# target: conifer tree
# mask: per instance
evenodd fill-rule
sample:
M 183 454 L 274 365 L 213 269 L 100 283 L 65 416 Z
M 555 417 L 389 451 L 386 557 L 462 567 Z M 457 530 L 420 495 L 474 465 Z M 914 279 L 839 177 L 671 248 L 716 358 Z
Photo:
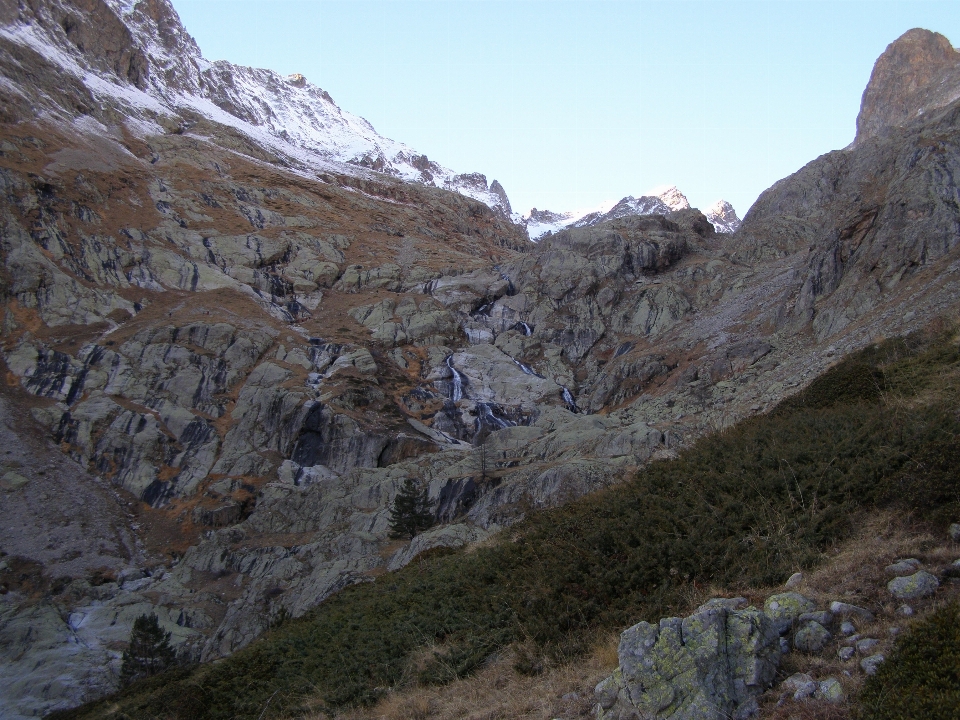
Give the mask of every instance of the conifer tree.
M 405 537 L 412 539 L 420 532 L 434 525 L 434 519 L 430 506 L 426 488 L 419 488 L 416 480 L 412 477 L 407 477 L 404 482 L 392 505 L 390 515 L 390 537 L 396 539 Z
M 169 642 L 171 634 L 160 627 L 156 614 L 142 614 L 134 621 L 128 648 L 123 654 L 120 676 L 121 685 L 128 685 L 137 680 L 158 674 L 174 664 L 176 655 Z

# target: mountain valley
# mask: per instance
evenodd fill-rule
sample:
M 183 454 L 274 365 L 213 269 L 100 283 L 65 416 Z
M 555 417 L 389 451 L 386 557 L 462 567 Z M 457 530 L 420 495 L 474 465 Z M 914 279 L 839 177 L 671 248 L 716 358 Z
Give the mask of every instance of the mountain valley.
M 184 664 L 253 657 L 264 634 L 339 607 L 391 578 L 466 548 L 489 548 L 584 497 L 587 504 L 744 421 L 775 411 L 844 358 L 900 336 L 953 326 L 960 302 L 960 55 L 943 36 L 918 28 L 897 39 L 876 62 L 851 147 L 821 156 L 764 192 L 742 220 L 723 200 L 704 215 L 673 186 L 587 213 L 514 212 L 503 186 L 480 173 L 457 173 L 378 133 L 303 78 L 205 60 L 167 0 L 31 0 L 0 5 L 0 238 L 4 381 L 0 404 L 0 716 L 31 718 L 98 700 L 118 688 L 121 657 L 136 617 L 155 612 Z M 408 477 L 426 489 L 436 525 L 408 540 L 390 538 L 390 508 Z M 344 689 L 344 702 L 376 698 Z

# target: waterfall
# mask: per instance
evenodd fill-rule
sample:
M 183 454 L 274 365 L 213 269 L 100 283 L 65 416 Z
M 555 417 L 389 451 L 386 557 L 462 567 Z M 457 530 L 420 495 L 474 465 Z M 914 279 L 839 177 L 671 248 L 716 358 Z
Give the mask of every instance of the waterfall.
M 525 336 L 532 336 L 532 330 L 528 324 L 524 322 L 518 322 L 517 325 L 521 331 Z
M 453 402 L 457 402 L 463 398 L 463 383 L 461 374 L 453 367 L 452 354 L 447 358 L 446 363 L 452 374 L 452 387 L 451 398 Z
M 562 393 L 562 397 L 564 401 L 567 405 L 569 410 L 574 413 L 579 413 L 580 411 L 576 404 L 574 399 L 572 395 L 567 387 L 563 386 L 561 389 Z
M 516 365 L 520 368 L 523 373 L 543 379 L 544 377 L 531 368 L 525 364 L 514 358 L 513 360 Z
M 496 416 L 491 409 L 490 404 L 479 402 L 476 407 L 478 413 L 477 420 L 478 427 L 485 425 L 495 430 L 503 429 L 509 427 L 515 426 L 515 423 L 503 419 Z

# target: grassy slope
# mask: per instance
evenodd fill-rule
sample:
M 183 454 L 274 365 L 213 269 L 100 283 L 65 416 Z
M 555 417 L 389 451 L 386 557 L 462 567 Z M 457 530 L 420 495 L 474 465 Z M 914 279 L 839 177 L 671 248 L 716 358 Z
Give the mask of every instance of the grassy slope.
M 891 505 L 922 512 L 931 523 L 945 522 L 960 511 L 960 495 L 954 469 L 960 460 L 960 420 L 955 413 L 960 355 L 955 341 L 942 337 L 892 341 L 849 358 L 768 415 L 750 419 L 725 432 L 702 440 L 676 460 L 651 464 L 632 481 L 535 517 L 512 529 L 497 544 L 469 552 L 436 553 L 373 583 L 348 588 L 299 620 L 289 622 L 225 661 L 154 680 L 61 717 L 206 718 L 264 718 L 375 700 L 387 688 L 414 681 L 439 682 L 470 672 L 499 647 L 522 640 L 519 666 L 526 671 L 574 657 L 589 647 L 596 634 L 665 615 L 680 605 L 690 582 L 730 585 L 773 584 L 797 567 L 813 565 L 826 547 L 848 536 L 862 511 Z

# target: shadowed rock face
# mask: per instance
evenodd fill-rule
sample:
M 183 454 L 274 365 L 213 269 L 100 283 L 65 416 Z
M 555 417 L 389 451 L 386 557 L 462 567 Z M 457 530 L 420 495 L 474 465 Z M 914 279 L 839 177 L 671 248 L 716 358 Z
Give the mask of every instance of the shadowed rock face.
M 923 29 L 917 28 L 908 31 L 889 46 L 876 62 L 868 85 L 864 92 L 857 121 L 856 143 L 876 135 L 886 128 L 904 125 L 925 113 L 944 106 L 960 97 L 960 54 L 943 35 Z

